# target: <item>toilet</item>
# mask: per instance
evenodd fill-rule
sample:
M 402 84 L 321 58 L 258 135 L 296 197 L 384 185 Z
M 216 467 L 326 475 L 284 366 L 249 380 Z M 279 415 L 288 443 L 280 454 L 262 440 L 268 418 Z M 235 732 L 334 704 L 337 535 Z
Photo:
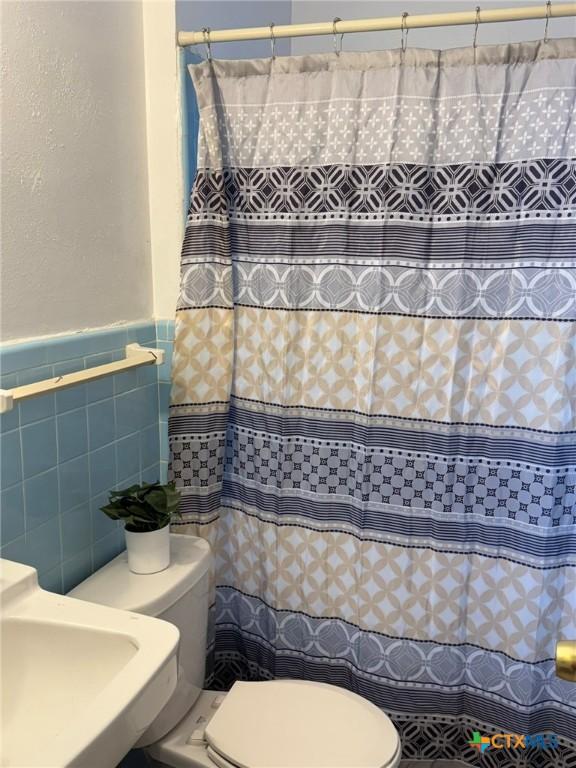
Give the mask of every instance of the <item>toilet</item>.
M 209 597 L 209 572 L 211 560 L 209 545 L 201 538 L 171 534 L 171 565 L 165 570 L 154 574 L 140 575 L 129 572 L 125 551 L 72 590 L 71 597 L 152 616 L 174 623 L 180 631 L 177 687 L 167 705 L 143 734 L 136 746 L 144 747 L 156 765 L 172 768 L 395 768 L 400 760 L 400 739 L 392 722 L 381 710 L 360 696 L 333 685 L 300 680 L 279 680 L 259 682 L 236 682 L 228 693 L 203 690 Z

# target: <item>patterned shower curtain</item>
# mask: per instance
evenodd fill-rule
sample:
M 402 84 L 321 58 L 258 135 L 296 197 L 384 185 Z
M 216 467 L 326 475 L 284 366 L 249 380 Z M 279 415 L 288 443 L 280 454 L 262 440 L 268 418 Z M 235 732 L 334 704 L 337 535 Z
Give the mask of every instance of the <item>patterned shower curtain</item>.
M 334 683 L 358 692 L 391 714 L 402 734 L 405 756 L 459 758 L 485 765 L 576 766 L 576 686 L 554 677 L 555 641 L 576 636 L 576 272 L 576 42 L 564 40 L 443 51 L 417 50 L 333 54 L 244 61 L 207 61 L 191 67 L 200 110 L 199 160 L 182 253 L 181 293 L 177 313 L 170 426 L 171 474 L 183 492 L 181 531 L 208 538 L 215 553 L 214 652 L 215 685 L 225 685 L 235 678 L 297 677 Z M 486 750 L 467 745 L 474 733 L 557 734 L 559 748 Z

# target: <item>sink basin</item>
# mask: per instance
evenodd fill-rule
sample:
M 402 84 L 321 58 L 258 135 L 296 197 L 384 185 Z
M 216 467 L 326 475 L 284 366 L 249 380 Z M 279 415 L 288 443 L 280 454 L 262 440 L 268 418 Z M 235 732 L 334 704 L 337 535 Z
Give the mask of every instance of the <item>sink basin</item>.
M 6 560 L 0 560 L 1 714 L 0 766 L 17 768 L 114 768 L 157 716 L 175 690 L 177 677 L 176 654 L 179 637 L 178 629 L 168 622 L 50 593 L 38 587 L 36 569 Z

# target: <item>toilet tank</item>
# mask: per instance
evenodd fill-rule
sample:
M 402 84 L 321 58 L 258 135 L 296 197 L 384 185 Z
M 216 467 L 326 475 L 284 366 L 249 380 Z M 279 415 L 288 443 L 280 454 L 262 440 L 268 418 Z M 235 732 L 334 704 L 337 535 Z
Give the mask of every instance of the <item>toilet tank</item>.
M 209 545 L 205 540 L 190 536 L 170 534 L 171 563 L 166 570 L 152 574 L 135 574 L 129 571 L 126 552 L 122 553 L 72 590 L 68 596 L 162 619 L 176 625 L 180 632 L 178 655 L 178 680 L 176 690 L 163 710 L 135 746 L 146 746 L 161 738 L 178 723 L 195 702 L 201 692 L 204 679 L 209 597 L 209 574 L 211 558 Z

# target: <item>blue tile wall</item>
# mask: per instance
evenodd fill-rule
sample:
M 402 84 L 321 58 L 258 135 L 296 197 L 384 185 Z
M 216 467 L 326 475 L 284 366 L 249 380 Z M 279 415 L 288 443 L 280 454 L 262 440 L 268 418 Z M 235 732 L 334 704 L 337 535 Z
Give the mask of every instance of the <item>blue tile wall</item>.
M 22 562 L 37 568 L 41 586 L 56 592 L 66 592 L 125 548 L 123 529 L 98 509 L 107 502 L 107 491 L 137 482 L 166 479 L 168 462 L 167 426 L 170 388 L 170 371 L 174 322 L 162 320 L 26 343 L 0 346 L 0 388 L 8 388 L 114 361 L 124 356 L 126 344 L 136 342 L 165 349 L 167 361 L 163 366 L 148 366 L 26 401 L 0 417 L 0 467 L 1 471 L 0 518 L 0 556 Z

